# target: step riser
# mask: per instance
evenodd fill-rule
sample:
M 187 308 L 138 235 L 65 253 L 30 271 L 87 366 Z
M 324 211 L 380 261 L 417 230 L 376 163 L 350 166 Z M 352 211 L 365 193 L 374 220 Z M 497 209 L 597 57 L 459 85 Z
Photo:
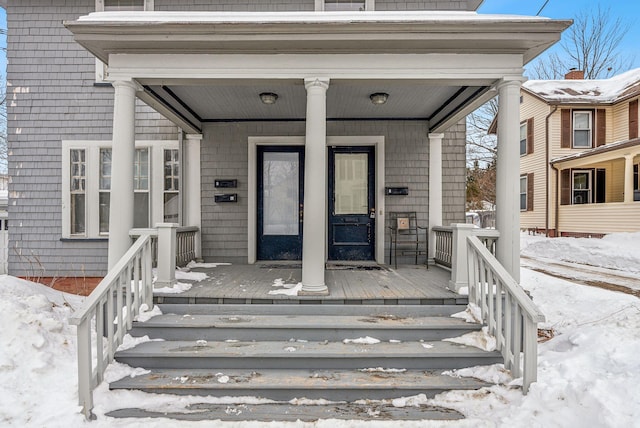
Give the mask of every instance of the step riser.
M 432 341 L 456 337 L 478 330 L 478 328 L 424 329 L 425 328 L 407 329 L 305 329 L 288 328 L 276 329 L 232 328 L 191 328 L 145 327 L 141 325 L 130 331 L 131 335 L 135 337 L 147 336 L 152 339 L 177 340 L 193 340 L 222 341 L 230 339 L 244 341 L 286 341 L 292 339 L 314 341 L 341 341 L 346 338 L 358 338 L 368 336 L 384 341 L 394 340 L 407 341 Z
M 341 305 L 331 304 L 315 305 L 293 304 L 267 304 L 263 305 L 257 304 L 250 305 L 244 304 L 199 304 L 195 305 L 185 304 L 158 304 L 161 311 L 166 314 L 172 313 L 182 315 L 186 314 L 197 315 L 209 315 L 213 314 L 222 315 L 234 315 L 238 316 L 247 315 L 334 315 L 375 316 L 392 314 L 399 317 L 442 316 L 448 316 L 465 310 L 466 305 L 352 305 Z
M 288 358 L 284 362 L 282 358 L 252 357 L 233 358 L 227 357 L 174 357 L 170 355 L 162 356 L 116 356 L 116 361 L 135 367 L 142 367 L 148 369 L 205 369 L 216 370 L 235 369 L 254 370 L 291 368 L 289 369 L 356 369 L 374 367 L 415 369 L 423 370 L 434 369 L 450 370 L 480 365 L 489 365 L 502 362 L 501 358 L 491 355 L 475 357 L 471 356 L 461 357 L 432 357 L 426 358 L 404 357 L 370 357 L 363 354 L 356 357 L 342 358 L 336 357 Z

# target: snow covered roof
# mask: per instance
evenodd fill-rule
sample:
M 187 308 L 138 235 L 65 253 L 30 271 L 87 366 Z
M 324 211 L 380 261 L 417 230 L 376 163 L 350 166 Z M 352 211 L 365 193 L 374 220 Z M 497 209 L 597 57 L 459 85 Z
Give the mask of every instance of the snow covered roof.
M 625 140 L 607 144 L 585 151 L 565 156 L 559 158 L 553 159 L 549 162 L 552 164 L 562 163 L 570 160 L 586 158 L 600 154 L 609 152 L 620 149 L 625 149 L 631 147 L 640 146 L 640 138 L 629 140 Z
M 640 94 L 640 67 L 607 79 L 579 80 L 531 80 L 523 83 L 523 89 L 538 96 L 549 103 L 578 103 L 582 104 L 589 103 L 613 103 L 631 96 Z

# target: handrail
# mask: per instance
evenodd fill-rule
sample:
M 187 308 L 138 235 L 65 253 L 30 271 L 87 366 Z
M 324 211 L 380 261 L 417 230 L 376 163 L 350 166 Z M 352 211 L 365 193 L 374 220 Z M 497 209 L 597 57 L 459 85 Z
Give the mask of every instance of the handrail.
M 477 236 L 467 237 L 469 302 L 477 305 L 481 310 L 482 322 L 488 326 L 489 334 L 495 336 L 497 350 L 501 352 L 505 362 L 505 368 L 509 369 L 515 378 L 523 376 L 523 393 L 527 393 L 531 384 L 537 380 L 537 323 L 545 321 L 544 315 Z M 525 356 L 522 362 L 520 356 L 521 350 Z
M 150 310 L 153 305 L 153 279 L 151 259 L 151 234 L 142 234 L 108 273 L 79 309 L 75 311 L 69 320 L 70 324 L 77 326 L 78 368 L 78 388 L 79 402 L 86 417 L 90 419 L 93 405 L 93 389 L 103 380 L 105 368 L 113 361 L 116 349 L 121 345 L 126 331 L 132 328 L 133 319 L 138 315 L 142 304 L 146 304 Z M 95 333 L 95 343 L 91 340 Z M 106 351 L 103 347 L 106 338 Z M 95 351 L 95 361 L 92 357 Z

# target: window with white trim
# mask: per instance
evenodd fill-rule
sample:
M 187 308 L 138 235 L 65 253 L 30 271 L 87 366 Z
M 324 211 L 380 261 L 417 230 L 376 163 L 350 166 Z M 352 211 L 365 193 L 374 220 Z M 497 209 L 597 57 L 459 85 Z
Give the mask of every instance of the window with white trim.
M 592 148 L 592 112 L 588 111 L 573 111 L 573 148 Z
M 522 175 L 524 176 L 520 176 L 520 210 L 522 211 L 526 211 L 527 209 L 527 194 L 528 183 L 527 181 L 528 179 L 527 175 Z
M 164 194 L 163 201 L 164 221 L 170 223 L 179 223 L 179 208 L 180 204 L 179 197 L 179 165 L 178 150 L 172 150 L 164 150 Z
M 591 183 L 592 183 L 592 170 L 572 170 L 572 204 L 586 204 L 591 203 L 592 199 Z
M 62 238 L 98 238 L 108 236 L 111 193 L 111 178 L 117 171 L 112 171 L 112 158 L 111 141 L 62 141 L 63 172 Z M 165 199 L 168 193 L 176 200 L 171 206 L 173 210 L 169 213 L 173 223 L 181 219 L 179 187 L 178 141 L 137 141 L 133 167 L 134 184 L 134 228 L 145 228 L 161 222 L 165 222 Z M 170 190 L 165 193 L 165 152 L 171 153 L 172 182 Z

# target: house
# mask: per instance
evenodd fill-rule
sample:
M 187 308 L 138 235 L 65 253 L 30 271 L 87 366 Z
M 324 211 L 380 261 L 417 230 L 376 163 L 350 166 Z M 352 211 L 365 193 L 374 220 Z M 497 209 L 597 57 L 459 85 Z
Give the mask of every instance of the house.
M 523 84 L 521 92 L 520 117 L 520 223 L 522 229 L 546 231 L 552 236 L 600 237 L 607 233 L 640 231 L 640 182 L 637 174 L 640 161 L 640 144 L 638 124 L 638 100 L 640 96 L 640 68 L 607 79 L 599 80 L 584 80 L 582 71 L 573 70 L 566 75 L 564 80 L 550 81 L 531 80 Z
M 448 259 L 452 272 L 440 270 L 456 292 L 470 283 L 472 299 L 486 299 L 488 274 L 515 313 L 486 315 L 493 332 L 507 318 L 517 323 L 499 344 L 507 366 L 519 373 L 521 335 L 525 335 L 525 392 L 535 375 L 535 325 L 542 317 L 517 285 L 519 278 L 519 231 L 517 147 L 503 142 L 516 141 L 519 134 L 518 107 L 524 66 L 556 41 L 571 22 L 544 18 L 477 14 L 481 0 L 422 1 L 368 0 L 231 1 L 227 0 L 68 0 L 62 1 L 8 0 L 8 105 L 10 196 L 10 274 L 21 276 L 60 277 L 105 277 L 77 315 L 80 401 L 87 415 L 91 408 L 91 393 L 143 302 L 152 306 L 151 243 L 157 236 L 158 284 L 172 286 L 178 234 L 188 234 L 193 257 L 250 268 L 258 263 L 297 260 L 301 267 L 301 297 L 319 303 L 337 292 L 327 280 L 326 262 L 390 264 L 390 229 L 409 224 L 410 212 L 428 229 L 429 254 L 409 254 L 400 263 Z M 442 227 L 465 220 L 465 115 L 495 96 L 500 96 L 497 171 L 496 259 L 466 227 Z M 327 316 L 328 305 L 315 305 L 313 309 Z M 484 260 L 467 264 L 467 254 Z M 493 311 L 504 306 L 480 305 Z M 93 346 L 90 331 L 99 333 Z M 417 289 L 430 286 L 424 280 Z

